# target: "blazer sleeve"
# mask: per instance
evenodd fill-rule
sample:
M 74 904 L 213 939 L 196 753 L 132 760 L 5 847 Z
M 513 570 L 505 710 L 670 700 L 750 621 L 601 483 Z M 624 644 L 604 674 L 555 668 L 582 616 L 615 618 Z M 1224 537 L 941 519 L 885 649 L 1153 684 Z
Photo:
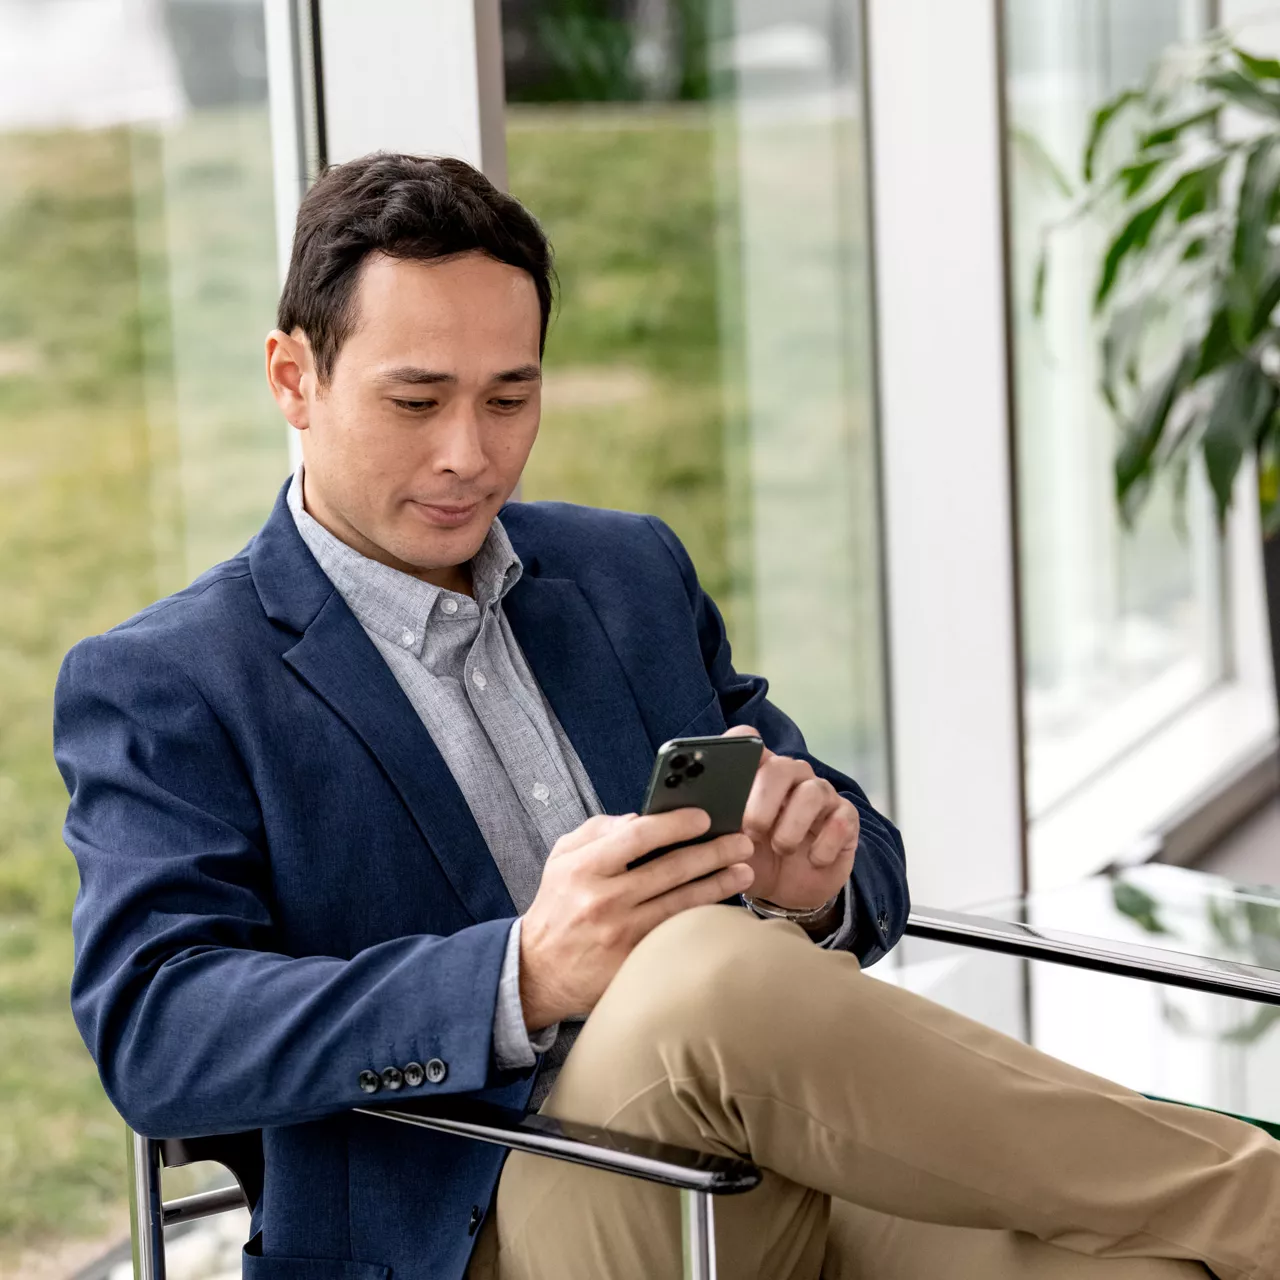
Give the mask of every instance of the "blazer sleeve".
M 810 755 L 799 727 L 767 698 L 768 682 L 762 677 L 735 671 L 724 622 L 716 605 L 699 584 L 692 561 L 674 533 L 656 517 L 648 519 L 676 562 L 692 607 L 703 660 L 727 725 L 745 724 L 755 726 L 768 747 L 776 753 L 807 760 L 818 775 L 830 781 L 840 794 L 851 800 L 859 812 L 861 831 L 851 882 L 855 908 L 853 951 L 865 967 L 881 958 L 902 936 L 910 909 L 903 841 L 896 827 L 873 807 L 861 787 L 851 778 Z
M 369 1101 L 359 1082 L 361 1072 L 437 1057 L 448 1067 L 443 1081 L 424 1084 L 416 1093 L 474 1091 L 487 1085 L 496 997 L 510 919 L 482 923 L 446 937 L 414 935 L 380 943 L 348 958 L 282 955 L 272 917 L 270 872 L 260 811 L 247 771 L 229 735 L 191 678 L 155 648 L 126 629 L 82 642 L 65 659 L 55 692 L 54 753 L 71 798 L 64 837 L 78 864 L 82 884 L 73 913 L 75 961 L 71 991 L 72 1012 L 113 1103 L 133 1128 L 152 1136 L 192 1136 L 308 1121 Z

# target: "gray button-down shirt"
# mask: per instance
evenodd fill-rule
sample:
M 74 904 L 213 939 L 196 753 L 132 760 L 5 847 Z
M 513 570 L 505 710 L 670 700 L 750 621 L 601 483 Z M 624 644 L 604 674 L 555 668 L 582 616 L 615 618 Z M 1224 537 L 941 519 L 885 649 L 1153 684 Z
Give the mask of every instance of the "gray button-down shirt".
M 288 503 L 300 535 L 381 654 L 426 727 L 463 794 L 519 913 L 526 912 L 536 893 L 544 864 L 554 842 L 602 810 L 592 783 L 527 664 L 502 609 L 501 600 L 522 574 L 521 564 L 497 519 L 472 564 L 474 598 L 450 592 L 363 556 L 329 532 L 304 510 L 300 470 L 289 488 Z M 577 1026 L 549 1027 L 531 1040 L 526 1031 L 519 994 L 519 918 L 509 936 L 494 1024 L 494 1060 L 505 1069 L 533 1066 L 536 1052 L 550 1051 L 539 1079 L 535 1103 L 545 1096 L 576 1035 Z
M 503 611 L 502 599 L 521 576 L 522 566 L 497 518 L 472 564 L 474 598 L 444 590 L 365 557 L 320 526 L 304 509 L 300 468 L 288 491 L 288 504 L 301 537 L 387 663 L 432 738 L 468 805 L 519 913 L 532 904 L 551 845 L 603 809 L 583 765 L 528 666 Z M 519 917 L 509 934 L 493 1028 L 494 1062 L 506 1069 L 532 1067 L 537 1052 L 547 1054 L 530 1105 L 543 1101 L 578 1033 L 580 1018 L 527 1035 L 519 993 Z M 852 891 L 845 889 L 842 924 L 821 946 L 849 950 L 855 934 Z

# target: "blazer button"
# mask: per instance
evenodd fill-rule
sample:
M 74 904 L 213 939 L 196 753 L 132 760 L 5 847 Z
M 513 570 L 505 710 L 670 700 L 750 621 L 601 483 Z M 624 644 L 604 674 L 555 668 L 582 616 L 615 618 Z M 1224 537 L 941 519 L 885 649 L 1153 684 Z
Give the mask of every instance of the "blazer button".
M 876 920 L 877 927 L 883 932 L 887 931 L 889 926 L 889 918 L 887 912 L 881 911 Z
M 423 1084 L 425 1077 L 425 1070 L 422 1064 L 415 1061 L 407 1063 L 403 1069 L 403 1075 L 404 1083 L 415 1088 Z
M 399 1090 L 404 1083 L 404 1076 L 400 1069 L 394 1066 L 388 1066 L 381 1074 L 381 1085 L 391 1091 Z
M 474 1235 L 482 1220 L 482 1213 L 478 1204 L 471 1207 L 468 1229 L 468 1235 Z
M 378 1074 L 371 1070 L 365 1070 L 359 1073 L 358 1080 L 359 1087 L 365 1092 L 370 1094 L 375 1093 L 379 1090 L 381 1083 Z
M 447 1076 L 447 1065 L 443 1060 L 436 1058 L 431 1058 L 426 1065 L 426 1080 L 433 1084 L 440 1084 Z

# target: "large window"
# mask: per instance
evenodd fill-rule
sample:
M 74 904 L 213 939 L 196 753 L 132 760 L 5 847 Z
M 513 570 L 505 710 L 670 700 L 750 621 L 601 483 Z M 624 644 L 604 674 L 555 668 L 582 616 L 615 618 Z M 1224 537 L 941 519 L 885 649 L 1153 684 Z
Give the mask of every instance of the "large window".
M 0 0 L 0 1274 L 29 1248 L 58 1274 L 57 1239 L 124 1233 L 123 1137 L 66 1008 L 76 870 L 59 837 L 66 797 L 51 756 L 51 693 L 61 657 L 78 638 L 108 628 L 239 547 L 260 522 L 287 468 L 285 432 L 263 386 L 260 342 L 272 321 L 277 276 L 262 0 Z
M 1208 29 L 1207 5 L 1163 0 L 1011 0 L 1005 4 L 1015 326 L 1019 522 L 1021 533 L 1025 711 L 1028 805 L 1033 818 L 1044 814 L 1189 705 L 1224 673 L 1223 588 L 1218 542 L 1203 494 L 1193 489 L 1182 528 L 1170 486 L 1157 490 L 1132 532 L 1123 530 L 1116 509 L 1112 464 L 1118 428 L 1100 394 L 1096 328 L 1091 318 L 1091 299 L 1110 228 L 1089 221 L 1052 237 L 1044 317 L 1032 316 L 1033 285 L 1044 232 L 1071 207 L 1065 183 L 1078 183 L 1084 141 L 1097 105 L 1121 88 L 1142 81 L 1151 62 L 1172 44 Z
M 680 534 L 727 619 L 739 667 L 768 674 L 776 700 L 802 725 L 812 749 L 883 797 L 888 785 L 880 608 L 877 487 L 870 353 L 867 228 L 858 13 L 846 0 L 642 0 L 507 0 L 503 8 L 509 186 L 540 217 L 556 248 L 563 298 L 547 347 L 544 425 L 523 485 L 526 499 L 555 498 L 657 513 Z

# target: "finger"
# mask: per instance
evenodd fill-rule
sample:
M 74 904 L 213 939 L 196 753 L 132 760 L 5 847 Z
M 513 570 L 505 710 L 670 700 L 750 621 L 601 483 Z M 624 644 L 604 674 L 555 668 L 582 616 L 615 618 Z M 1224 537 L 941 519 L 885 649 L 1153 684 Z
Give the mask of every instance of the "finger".
M 728 728 L 720 737 L 760 737 L 758 730 L 749 725 L 735 725 Z M 775 754 L 765 745 L 762 749 L 761 762 L 774 758 Z
M 810 834 L 840 802 L 840 798 L 830 783 L 823 779 L 812 777 L 801 782 L 791 790 L 769 836 L 770 844 L 776 853 L 787 855 L 808 850 Z
M 746 860 L 752 855 L 753 847 L 749 838 L 739 832 L 674 850 L 640 867 L 626 873 L 628 898 L 633 903 L 638 904 L 660 896 L 682 885 Z
M 667 918 L 694 907 L 721 902 L 749 889 L 754 877 L 752 869 L 747 863 L 736 863 L 705 878 L 679 887 L 646 903 L 638 914 L 642 930 L 646 933 Z
M 616 875 L 626 870 L 629 864 L 646 853 L 670 844 L 677 844 L 692 840 L 706 833 L 710 825 L 710 817 L 703 809 L 683 808 L 660 814 L 641 815 L 604 833 L 592 846 L 591 859 L 596 872 L 606 876 Z
M 827 815 L 809 850 L 808 856 L 810 863 L 816 867 L 827 867 L 833 864 L 850 849 L 856 849 L 860 832 L 860 819 L 856 806 L 841 797 L 841 803 Z
M 799 783 L 814 775 L 808 763 L 785 757 L 774 757 L 761 767 L 756 774 L 744 812 L 743 831 L 761 840 L 768 837 L 780 815 L 789 794 Z
M 600 838 L 619 824 L 635 820 L 636 814 L 616 815 L 601 815 L 593 816 L 572 831 L 567 833 L 556 841 L 549 856 L 554 857 L 569 853 L 581 848 Z

